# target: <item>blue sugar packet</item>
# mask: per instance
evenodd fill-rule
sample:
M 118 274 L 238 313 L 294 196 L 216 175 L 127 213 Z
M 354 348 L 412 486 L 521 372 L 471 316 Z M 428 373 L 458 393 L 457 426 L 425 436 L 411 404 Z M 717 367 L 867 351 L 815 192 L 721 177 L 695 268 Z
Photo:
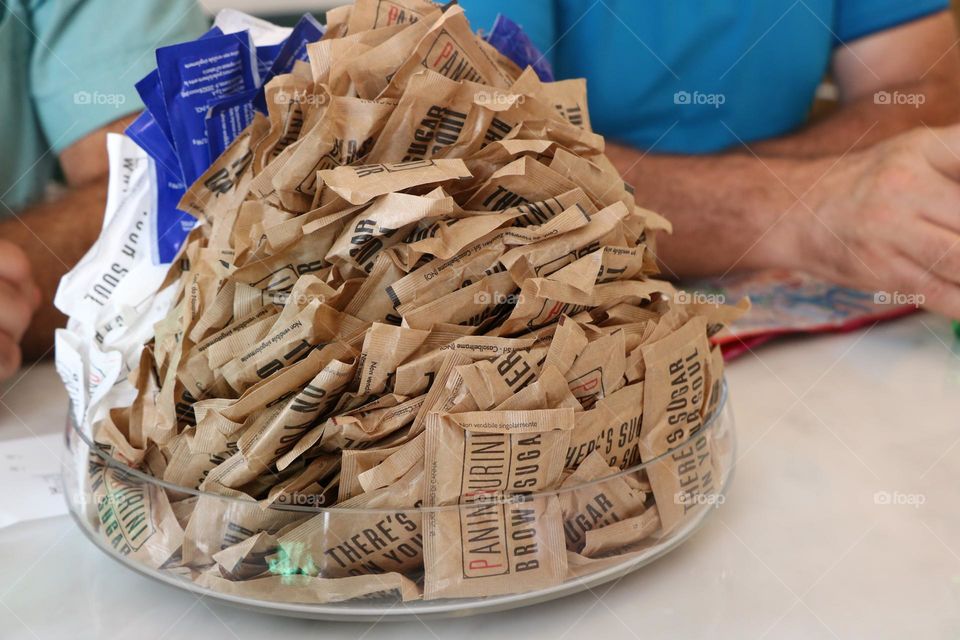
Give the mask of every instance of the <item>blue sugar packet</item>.
M 519 25 L 503 15 L 499 13 L 492 28 L 485 38 L 485 40 L 522 69 L 531 65 L 543 82 L 553 82 L 555 78 L 552 66 L 547 58 L 540 51 Z
M 256 53 L 259 73 L 262 78 L 267 78 L 274 63 L 281 51 L 283 44 L 282 42 L 276 45 L 256 46 Z
M 170 142 L 161 129 L 159 124 L 151 112 L 147 110 L 139 115 L 134 122 L 127 127 L 125 134 L 132 139 L 157 163 L 162 165 L 170 172 L 179 176 L 181 172 L 179 161 Z
M 192 184 L 211 164 L 205 120 L 209 105 L 224 98 L 257 89 L 260 85 L 254 46 L 247 31 L 159 48 L 156 54 L 164 100 L 173 138 L 174 145 L 186 184 Z
M 264 88 L 268 82 L 276 76 L 291 73 L 296 62 L 308 60 L 307 45 L 321 39 L 325 32 L 325 27 L 317 21 L 315 17 L 308 13 L 303 15 L 294 27 L 289 37 L 282 43 L 281 48 L 270 70 L 263 78 L 262 84 Z M 255 106 L 265 114 L 267 110 L 264 92 L 262 88 L 256 99 Z
M 210 104 L 205 122 L 209 144 L 210 163 L 212 164 L 253 120 L 256 112 L 252 103 L 260 91 L 256 89 L 228 97 Z
M 151 245 L 154 252 L 153 259 L 156 264 L 169 264 L 174 260 L 187 236 L 197 222 L 195 218 L 176 207 L 185 193 L 186 186 L 181 177 L 168 171 L 166 167 L 158 163 L 152 163 L 156 174 L 154 194 L 153 223 L 149 227 L 154 236 Z
M 173 144 L 173 137 L 167 113 L 161 85 L 159 71 L 155 69 L 134 85 L 139 96 L 169 142 L 171 147 Z M 223 32 L 218 28 L 214 27 L 207 31 L 200 39 L 205 39 L 222 36 Z M 141 145 L 145 150 L 150 151 Z

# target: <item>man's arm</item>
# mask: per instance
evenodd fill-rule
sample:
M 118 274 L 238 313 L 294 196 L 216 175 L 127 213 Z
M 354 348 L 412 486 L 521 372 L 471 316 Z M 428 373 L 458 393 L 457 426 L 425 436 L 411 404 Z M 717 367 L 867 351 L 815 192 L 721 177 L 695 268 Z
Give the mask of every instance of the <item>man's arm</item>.
M 79 140 L 61 153 L 60 162 L 68 184 L 68 191 L 54 200 L 33 206 L 0 222 L 0 237 L 20 248 L 29 260 L 33 281 L 40 291 L 41 301 L 21 344 L 23 358 L 28 360 L 46 356 L 52 346 L 54 329 L 63 326 L 64 318 L 55 308 L 52 301 L 61 277 L 79 261 L 99 236 L 107 191 L 108 165 L 106 138 L 108 132 L 122 132 L 131 121 L 131 116 L 117 121 Z M 0 256 L 0 269 L 6 261 L 15 262 L 21 258 L 10 251 Z
M 924 294 L 931 308 L 960 318 L 960 217 L 956 213 L 960 198 L 960 128 L 933 130 L 923 125 L 958 121 L 960 114 L 960 57 L 954 47 L 956 31 L 947 12 L 851 43 L 836 54 L 835 73 L 845 103 L 837 114 L 794 135 L 735 152 L 699 157 L 646 155 L 625 147 L 609 144 L 607 152 L 626 180 L 636 187 L 639 204 L 666 214 L 674 223 L 674 235 L 661 240 L 659 256 L 668 274 L 682 277 L 724 273 L 730 270 L 773 267 L 803 269 L 825 278 L 867 290 L 890 289 Z M 874 91 L 922 92 L 932 97 L 920 108 L 873 104 Z

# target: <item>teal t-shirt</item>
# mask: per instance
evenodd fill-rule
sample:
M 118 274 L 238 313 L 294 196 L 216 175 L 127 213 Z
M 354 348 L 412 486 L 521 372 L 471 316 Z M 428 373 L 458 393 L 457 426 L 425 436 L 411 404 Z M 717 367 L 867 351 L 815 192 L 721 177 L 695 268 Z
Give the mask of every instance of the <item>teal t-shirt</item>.
M 459 0 L 474 28 L 489 29 L 500 12 L 521 24 L 553 64 L 558 78 L 587 77 L 591 118 L 597 132 L 637 147 L 663 153 L 710 153 L 740 144 L 785 134 L 803 125 L 836 46 L 947 8 L 948 0 Z
M 200 36 L 208 22 L 193 0 L 5 0 L 0 3 L 0 179 L 0 218 L 41 198 L 46 187 L 58 174 L 58 154 L 82 137 L 126 115 L 143 108 L 133 85 L 155 66 L 155 48 Z

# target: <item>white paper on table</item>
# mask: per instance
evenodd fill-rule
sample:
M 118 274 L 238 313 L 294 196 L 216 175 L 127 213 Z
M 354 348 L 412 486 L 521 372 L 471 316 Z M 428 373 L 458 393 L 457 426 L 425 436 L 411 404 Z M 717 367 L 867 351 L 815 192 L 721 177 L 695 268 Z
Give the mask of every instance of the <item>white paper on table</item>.
M 63 454 L 62 434 L 50 434 L 0 442 L 0 486 L 4 487 L 0 494 L 0 529 L 22 522 L 47 518 L 67 514 L 60 473 L 61 467 L 60 461 Z

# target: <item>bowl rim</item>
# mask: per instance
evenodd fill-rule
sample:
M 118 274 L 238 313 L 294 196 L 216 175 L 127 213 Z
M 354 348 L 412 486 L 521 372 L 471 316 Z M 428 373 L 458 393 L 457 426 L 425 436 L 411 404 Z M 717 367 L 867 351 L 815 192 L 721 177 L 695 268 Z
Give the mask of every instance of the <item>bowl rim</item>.
M 286 512 L 297 512 L 317 515 L 326 513 L 349 514 L 443 513 L 476 507 L 481 504 L 522 504 L 582 491 L 647 469 L 667 458 L 688 444 L 692 439 L 703 437 L 716 427 L 728 412 L 729 395 L 727 378 L 723 376 L 720 387 L 720 398 L 713 413 L 704 421 L 696 435 L 667 450 L 655 457 L 607 476 L 569 487 L 560 487 L 540 492 L 509 494 L 492 494 L 466 503 L 432 506 L 361 508 L 330 506 L 308 506 L 275 502 L 267 505 L 261 500 L 250 497 L 238 497 L 179 485 L 158 478 L 126 464 L 109 455 L 77 424 L 72 411 L 67 412 L 68 450 L 71 449 L 68 435 L 71 431 L 102 461 L 103 465 L 149 485 L 201 499 L 205 498 L 239 503 L 245 506 L 258 506 L 262 509 Z

